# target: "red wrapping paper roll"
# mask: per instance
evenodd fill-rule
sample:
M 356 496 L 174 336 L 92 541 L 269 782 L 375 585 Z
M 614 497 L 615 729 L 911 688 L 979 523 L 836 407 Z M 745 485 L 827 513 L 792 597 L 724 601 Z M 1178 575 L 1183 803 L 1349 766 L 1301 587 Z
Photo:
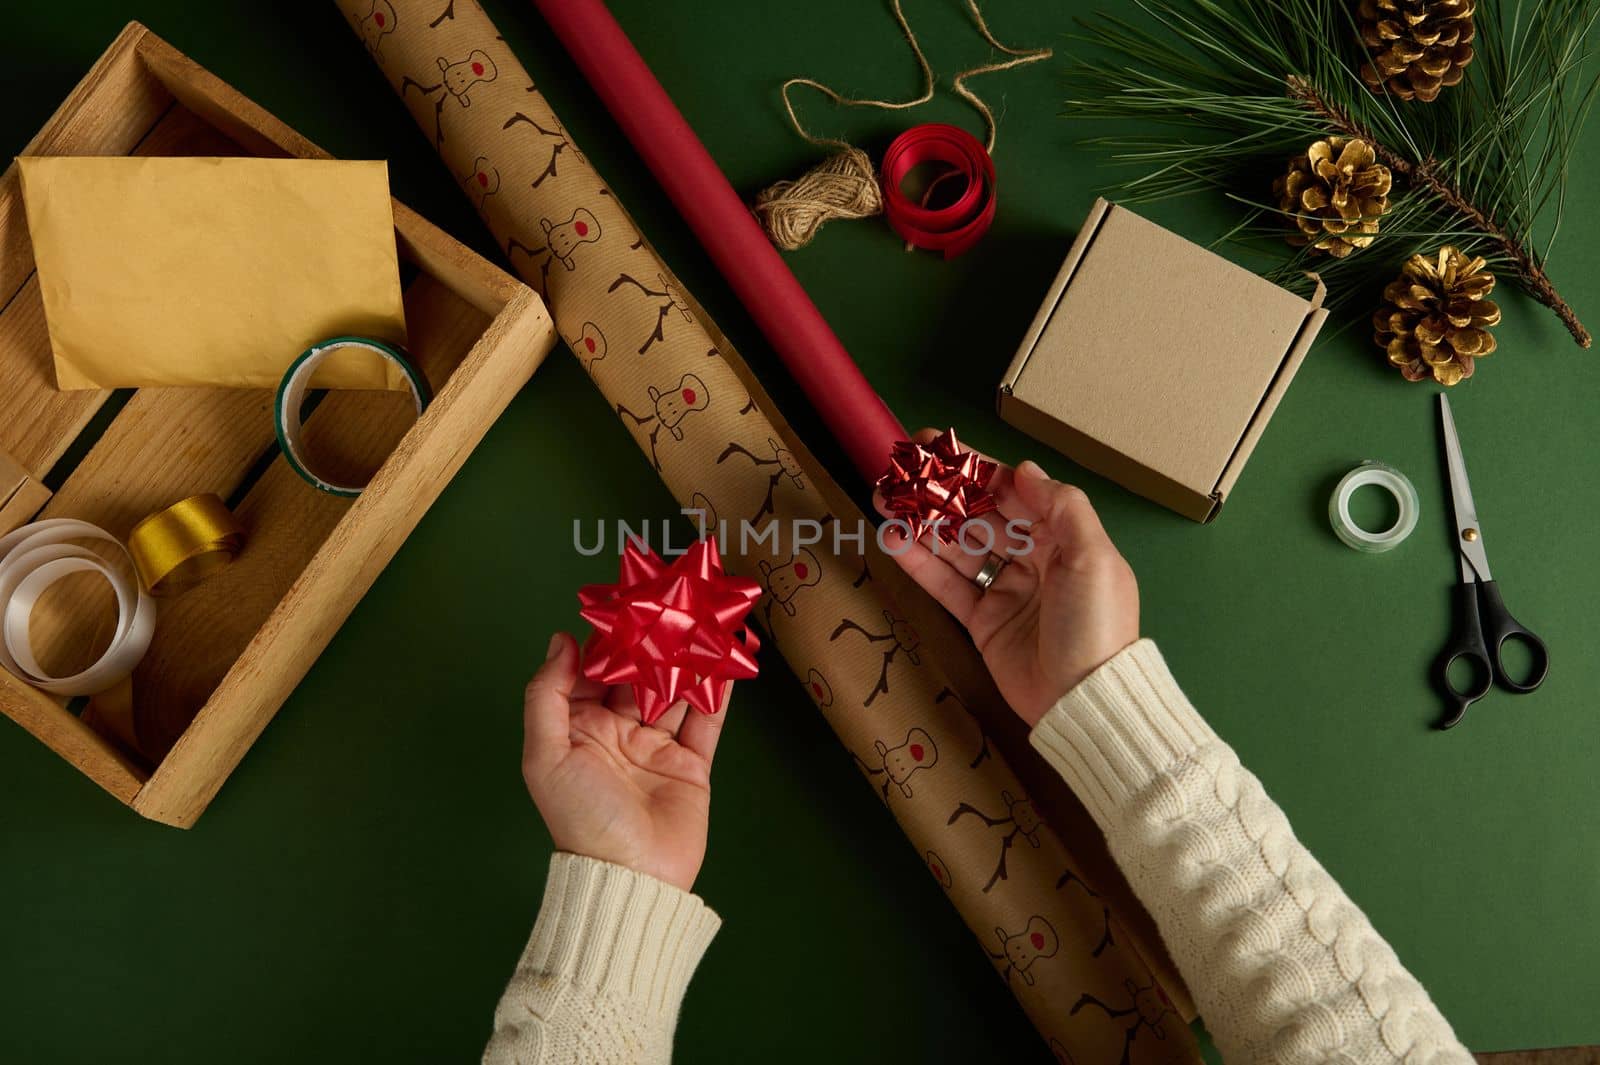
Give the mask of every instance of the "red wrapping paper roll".
M 534 0 L 535 4 L 683 217 L 864 479 L 871 483 L 883 472 L 894 444 L 909 435 L 870 385 L 738 195 L 601 0 Z

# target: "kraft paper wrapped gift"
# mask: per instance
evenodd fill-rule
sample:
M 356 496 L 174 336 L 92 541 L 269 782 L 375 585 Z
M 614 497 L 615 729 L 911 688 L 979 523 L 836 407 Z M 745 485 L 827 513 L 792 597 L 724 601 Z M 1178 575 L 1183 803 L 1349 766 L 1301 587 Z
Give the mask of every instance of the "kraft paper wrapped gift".
M 340 334 L 357 334 L 404 345 L 406 334 L 386 163 L 303 159 L 106 157 L 24 157 L 17 160 L 59 386 L 62 390 L 173 386 L 275 388 L 291 362 L 310 345 Z M 397 369 L 357 352 L 339 352 L 316 376 L 317 387 L 389 389 L 405 387 Z
M 1207 522 L 1217 515 L 1326 318 L 1320 280 L 1311 299 L 1302 298 L 1103 198 L 1097 202 L 998 389 L 1000 417 L 1084 466 L 1195 521 Z
M 636 226 L 476 0 L 455 0 L 451 18 L 440 21 L 431 0 L 385 0 L 383 25 L 373 20 L 371 0 L 338 0 L 338 6 L 525 279 L 540 288 L 569 347 L 682 506 L 699 508 L 707 525 L 749 523 L 766 539 L 730 534 L 723 544 L 727 572 L 756 579 L 766 592 L 755 619 L 828 721 L 872 790 L 901 826 L 912 850 L 882 861 L 909 860 L 924 868 L 978 938 L 982 957 L 1014 993 L 1046 1042 L 1085 1065 L 1123 1060 L 1141 1065 L 1200 1061 L 1188 1028 L 1171 1019 L 1161 1039 L 1127 1040 L 1125 1023 L 1072 1012 L 1083 995 L 1116 1002 L 1159 979 L 1118 914 L 1132 908 L 1091 887 L 1083 857 L 1104 843 L 1053 827 L 1002 749 L 982 729 L 982 693 L 959 672 L 985 668 L 963 633 L 950 638 L 936 604 L 908 607 L 920 595 L 891 560 L 871 553 L 872 536 L 806 546 L 789 542 L 799 521 L 851 530 L 865 518 L 795 437 L 741 357 Z

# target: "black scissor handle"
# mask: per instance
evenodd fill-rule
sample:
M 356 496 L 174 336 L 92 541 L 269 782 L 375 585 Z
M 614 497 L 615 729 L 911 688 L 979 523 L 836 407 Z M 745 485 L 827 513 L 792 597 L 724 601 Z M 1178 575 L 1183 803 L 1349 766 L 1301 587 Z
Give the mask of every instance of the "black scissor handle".
M 1499 683 L 1512 692 L 1526 694 L 1536 690 L 1546 679 L 1549 666 L 1548 648 L 1543 641 L 1514 618 L 1507 610 L 1494 581 L 1486 581 L 1478 585 L 1481 604 L 1481 622 L 1482 638 L 1492 649 L 1493 673 Z M 1514 637 L 1526 643 L 1533 657 L 1533 665 L 1528 679 L 1523 682 L 1514 681 L 1503 668 L 1502 653 L 1506 640 Z
M 1454 631 L 1439 659 L 1436 669 L 1438 681 L 1447 698 L 1448 709 L 1445 718 L 1438 723 L 1439 729 L 1450 729 L 1460 722 L 1471 705 L 1488 694 L 1494 683 L 1495 663 L 1490 657 L 1479 608 L 1478 584 L 1462 581 L 1454 587 Z M 1456 689 L 1449 675 L 1450 667 L 1462 658 L 1474 664 L 1474 684 L 1468 692 Z M 1498 604 L 1499 598 L 1497 591 L 1493 598 Z M 1503 603 L 1499 610 L 1504 614 Z

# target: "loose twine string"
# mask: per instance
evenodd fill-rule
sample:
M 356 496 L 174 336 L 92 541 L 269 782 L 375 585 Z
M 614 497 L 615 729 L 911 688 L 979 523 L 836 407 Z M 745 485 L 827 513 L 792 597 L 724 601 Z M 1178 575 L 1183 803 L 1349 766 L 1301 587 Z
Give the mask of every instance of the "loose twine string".
M 874 164 L 865 152 L 841 139 L 816 136 L 807 131 L 797 114 L 791 92 L 795 87 L 808 87 L 827 97 L 834 105 L 895 111 L 912 109 L 932 100 L 936 86 L 936 77 L 903 11 L 900 0 L 891 0 L 892 13 L 921 70 L 924 90 L 914 99 L 901 101 L 848 97 L 813 79 L 795 76 L 782 85 L 781 95 L 789 122 L 796 133 L 810 144 L 839 150 L 798 179 L 777 182 L 759 194 L 753 207 L 766 232 L 778 247 L 791 252 L 808 244 L 827 220 L 868 218 L 883 213 L 883 198 Z M 1016 49 L 1001 43 L 988 27 L 977 0 L 965 0 L 979 33 L 990 45 L 1010 58 L 963 70 L 952 78 L 952 89 L 982 115 L 986 130 L 985 149 L 992 155 L 996 141 L 997 121 L 989 106 L 965 83 L 969 78 L 1034 63 L 1052 57 L 1050 48 Z M 940 181 L 952 174 L 936 179 L 923 194 L 924 205 Z

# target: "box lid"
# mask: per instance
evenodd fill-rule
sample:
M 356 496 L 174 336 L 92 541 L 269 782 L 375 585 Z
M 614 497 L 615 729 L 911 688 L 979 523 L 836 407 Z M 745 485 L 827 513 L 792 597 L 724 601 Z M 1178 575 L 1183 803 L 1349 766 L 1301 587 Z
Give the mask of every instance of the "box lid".
M 1308 301 L 1123 208 L 1100 200 L 1093 211 L 1002 384 L 1002 400 L 1008 394 L 1029 410 L 1031 432 L 1044 422 L 1059 422 L 1074 443 L 1093 442 L 1096 461 L 1086 463 L 1118 479 L 1119 470 L 1103 468 L 1119 456 L 1177 489 L 1209 502 L 1224 496 L 1325 315 L 1320 309 L 1322 288 Z

